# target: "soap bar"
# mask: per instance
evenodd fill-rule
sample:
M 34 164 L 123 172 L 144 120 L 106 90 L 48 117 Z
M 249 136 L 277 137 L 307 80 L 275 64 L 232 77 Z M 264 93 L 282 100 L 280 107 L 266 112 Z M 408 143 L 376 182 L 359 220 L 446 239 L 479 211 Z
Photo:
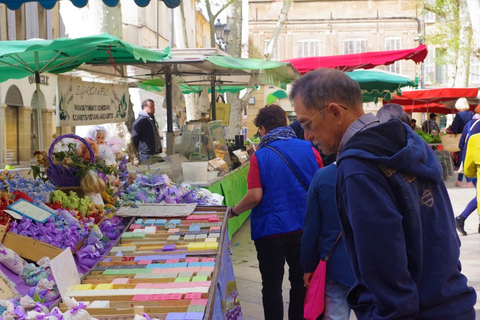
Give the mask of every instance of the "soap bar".
M 166 320 L 184 320 L 185 318 L 185 313 L 181 313 L 172 312 L 168 313 L 165 319 Z
M 81 284 L 79 285 L 75 285 L 72 289 L 72 291 L 85 290 L 91 290 L 93 289 L 93 285 L 91 284 Z
M 192 278 L 192 282 L 197 281 L 208 281 L 208 277 L 206 276 L 195 276 Z
M 191 278 L 189 277 L 180 277 L 176 278 L 174 282 L 189 282 Z
M 204 316 L 204 312 L 190 312 L 186 311 L 188 312 L 185 315 L 184 320 L 202 320 Z
M 150 299 L 151 295 L 149 294 L 136 294 L 132 299 L 131 301 L 148 301 Z
M 156 227 L 154 226 L 149 226 L 145 227 L 145 230 L 144 230 L 146 234 L 155 234 L 156 232 Z
M 95 288 L 95 290 L 108 290 L 113 289 L 113 284 L 109 283 L 110 284 L 98 284 Z
M 199 299 L 203 298 L 202 297 L 202 293 L 198 292 L 188 292 L 185 297 L 186 300 Z
M 129 278 L 116 278 L 114 279 L 113 279 L 111 283 L 112 285 L 117 284 L 129 284 Z
M 144 223 L 145 226 L 150 226 L 155 224 L 155 219 L 146 219 Z
M 165 299 L 166 300 L 181 300 L 183 295 L 180 293 L 168 293 L 170 294 L 166 294 Z
M 166 223 L 166 219 L 156 219 L 154 225 L 157 226 L 164 226 Z
M 160 301 L 165 300 L 165 298 L 166 294 L 152 294 L 149 299 L 149 301 Z
M 190 304 L 188 307 L 187 312 L 200 312 L 204 313 L 206 308 L 204 305 L 194 305 Z
M 191 299 L 190 305 L 196 305 L 205 306 L 207 305 L 208 299 L 193 299 L 192 301 Z

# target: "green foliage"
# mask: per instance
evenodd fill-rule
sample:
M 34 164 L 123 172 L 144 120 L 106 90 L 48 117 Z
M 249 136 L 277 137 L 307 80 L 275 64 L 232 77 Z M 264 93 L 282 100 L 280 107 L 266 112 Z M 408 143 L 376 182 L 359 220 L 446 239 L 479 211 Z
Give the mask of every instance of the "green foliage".
M 440 135 L 433 136 L 432 134 L 426 133 L 424 131 L 420 130 L 418 131 L 414 131 L 418 134 L 428 143 L 430 144 L 437 143 L 441 143 L 441 140 Z

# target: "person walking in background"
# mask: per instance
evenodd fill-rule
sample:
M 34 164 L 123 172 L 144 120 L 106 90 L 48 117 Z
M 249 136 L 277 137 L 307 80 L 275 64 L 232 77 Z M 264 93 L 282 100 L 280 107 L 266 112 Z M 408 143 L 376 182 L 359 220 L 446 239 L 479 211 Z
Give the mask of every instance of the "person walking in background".
M 424 133 L 429 133 L 435 136 L 439 134 L 440 130 L 436 121 L 437 114 L 433 113 L 431 113 L 429 117 L 429 120 L 424 121 L 424 122 L 422 125 L 422 131 L 426 132 Z
M 282 286 L 285 260 L 289 266 L 290 294 L 290 303 L 288 311 L 288 319 L 303 319 L 303 307 L 306 290 L 303 281 L 303 272 L 300 261 L 301 240 L 306 207 L 306 192 L 317 169 L 322 166 L 321 158 L 310 142 L 298 139 L 292 129 L 288 125 L 285 111 L 279 105 L 269 105 L 260 109 L 253 123 L 259 128 L 261 139 L 255 152 L 250 159 L 250 165 L 247 181 L 248 189 L 246 195 L 230 211 L 230 216 L 236 216 L 252 208 L 250 219 L 251 229 L 251 236 L 256 248 L 262 280 L 262 298 L 265 320 L 276 320 L 283 319 L 283 309 Z
M 451 129 L 453 134 L 462 134 L 466 124 L 473 118 L 473 112 L 469 110 L 469 106 L 468 102 L 466 98 L 460 98 L 456 101 L 455 108 L 460 111 L 456 114 L 452 124 L 452 128 Z M 458 160 L 457 162 L 459 167 L 461 166 L 466 152 L 462 152 L 462 148 L 459 152 L 455 153 L 457 156 Z M 460 187 L 463 179 L 463 173 L 459 172 L 457 178 L 455 185 Z M 471 180 L 467 177 L 467 187 L 472 185 Z
M 447 320 L 454 319 L 475 320 L 476 291 L 467 285 L 467 279 L 461 272 L 459 257 L 460 251 L 460 241 L 455 229 L 454 212 L 442 176 L 442 168 L 434 152 L 423 139 L 407 125 L 394 119 L 382 124 L 374 115 L 364 113 L 359 85 L 343 72 L 333 69 L 319 69 L 308 73 L 293 84 L 290 94 L 299 121 L 316 141 L 324 153 L 337 153 L 337 175 L 336 196 L 346 249 L 356 280 L 347 296 L 347 301 L 359 320 L 384 319 L 424 319 Z
M 462 135 L 459 142 L 459 148 L 461 153 L 460 157 L 464 163 L 466 155 L 468 151 L 468 144 L 470 137 L 479 133 L 480 133 L 480 104 L 476 108 L 476 113 L 473 117 L 465 126 L 463 130 Z M 465 221 L 469 216 L 477 207 L 477 197 L 474 197 L 467 205 L 461 214 L 455 218 L 457 231 L 464 235 L 468 235 L 464 228 Z M 463 187 L 469 187 L 473 186 L 476 187 L 477 182 L 476 175 L 466 175 L 467 182 Z M 480 227 L 479 230 L 480 233 Z
M 413 131 L 418 131 L 422 129 L 417 125 L 417 123 L 416 119 L 411 119 L 411 123 L 410 127 L 411 127 Z
M 476 182 L 480 176 L 480 134 L 475 134 L 470 137 L 468 144 L 465 160 L 464 167 L 465 176 L 469 177 L 474 178 L 474 183 L 476 187 Z M 473 200 L 476 200 L 476 208 L 478 212 L 480 212 L 479 208 L 479 204 L 477 199 L 480 199 L 478 194 L 480 190 L 477 188 L 476 192 L 477 192 L 476 198 Z M 480 222 L 477 229 L 480 234 Z M 473 208 L 472 212 L 475 210 Z
M 143 101 L 141 105 L 142 109 L 139 113 L 138 117 L 133 124 L 132 129 L 132 138 L 133 144 L 138 151 L 141 163 L 147 160 L 153 155 L 162 152 L 161 141 L 158 128 L 158 124 L 155 118 L 155 104 L 153 100 L 149 99 Z
M 351 312 L 346 300 L 347 293 L 354 282 L 354 275 L 348 259 L 342 237 L 334 247 L 336 240 L 341 232 L 341 228 L 335 198 L 336 174 L 337 170 L 335 162 L 317 171 L 307 193 L 307 205 L 304 223 L 301 252 L 301 262 L 304 272 L 304 283 L 308 286 L 320 259 L 324 260 L 333 248 L 332 254 L 329 259 L 327 265 L 325 293 L 325 309 L 323 315 L 323 320 L 348 320 Z

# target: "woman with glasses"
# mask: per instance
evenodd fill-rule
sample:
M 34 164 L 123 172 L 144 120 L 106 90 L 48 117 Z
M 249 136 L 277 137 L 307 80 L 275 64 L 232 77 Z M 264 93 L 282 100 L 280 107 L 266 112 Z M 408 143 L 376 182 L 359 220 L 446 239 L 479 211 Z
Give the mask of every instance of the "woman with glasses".
M 254 241 L 257 252 L 257 257 L 262 278 L 262 297 L 265 319 L 283 319 L 283 311 L 282 286 L 285 260 L 289 267 L 289 279 L 291 284 L 290 295 L 290 302 L 288 312 L 289 319 L 303 319 L 303 304 L 306 290 L 303 281 L 303 272 L 300 262 L 300 254 L 302 233 L 306 207 L 306 192 L 314 175 L 318 168 L 322 167 L 322 162 L 319 154 L 308 141 L 297 139 L 295 133 L 288 125 L 285 111 L 279 105 L 269 105 L 259 110 L 254 122 L 259 129 L 261 140 L 256 151 L 250 160 L 250 167 L 247 180 L 248 188 L 246 196 L 230 211 L 231 216 L 237 216 L 241 213 L 251 209 L 251 236 Z

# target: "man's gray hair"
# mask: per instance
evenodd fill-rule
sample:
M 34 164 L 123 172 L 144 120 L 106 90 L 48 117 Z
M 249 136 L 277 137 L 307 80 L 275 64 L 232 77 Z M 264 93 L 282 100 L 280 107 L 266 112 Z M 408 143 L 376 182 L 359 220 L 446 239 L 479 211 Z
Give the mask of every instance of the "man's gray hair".
M 343 72 L 335 69 L 330 69 L 322 68 L 308 73 L 294 83 L 290 92 L 290 101 L 299 98 L 305 107 L 320 110 L 328 104 L 333 102 L 348 108 L 354 108 L 362 104 L 362 97 L 360 88 L 358 83 Z

